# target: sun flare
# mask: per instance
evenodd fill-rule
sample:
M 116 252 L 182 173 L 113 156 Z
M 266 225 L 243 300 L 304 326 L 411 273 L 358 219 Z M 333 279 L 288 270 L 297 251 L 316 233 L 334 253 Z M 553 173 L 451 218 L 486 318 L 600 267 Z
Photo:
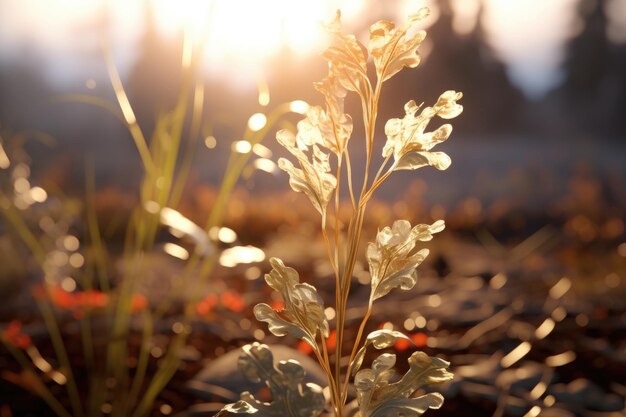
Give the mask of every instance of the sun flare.
M 205 43 L 205 56 L 209 71 L 237 70 L 252 75 L 257 74 L 267 59 L 282 50 L 287 50 L 297 55 L 305 55 L 322 48 L 325 43 L 324 35 L 319 23 L 325 21 L 334 15 L 335 10 L 340 9 L 348 16 L 353 16 L 362 9 L 364 0 L 322 0 L 313 2 L 302 0 L 274 0 L 265 2 L 244 0 L 215 0 L 211 2 L 200 0 L 152 0 L 151 5 L 157 26 L 165 35 L 174 35 L 185 32 L 191 35 L 195 41 Z

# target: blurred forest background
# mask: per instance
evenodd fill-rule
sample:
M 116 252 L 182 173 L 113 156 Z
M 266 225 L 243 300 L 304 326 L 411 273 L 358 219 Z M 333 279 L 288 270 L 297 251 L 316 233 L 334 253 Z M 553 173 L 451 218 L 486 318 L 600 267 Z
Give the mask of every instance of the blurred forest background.
M 624 141 L 626 130 L 626 2 L 622 0 L 576 0 L 553 2 L 552 7 L 542 2 L 453 1 L 443 0 L 429 3 L 435 14 L 428 22 L 429 41 L 423 49 L 424 59 L 418 70 L 403 72 L 384 95 L 382 119 L 403 115 L 402 105 L 411 98 L 429 103 L 448 88 L 464 92 L 465 115 L 456 123 L 452 142 L 446 145 L 455 162 L 438 193 L 430 196 L 436 202 L 469 191 L 478 198 L 489 198 L 489 171 L 495 174 L 493 181 L 516 168 L 523 168 L 533 194 L 526 201 L 534 206 L 555 193 L 543 176 L 570 177 L 574 170 L 599 170 L 606 174 L 625 170 Z M 86 155 L 93 155 L 100 184 L 129 184 L 133 173 L 139 174 L 138 157 L 124 127 L 102 109 L 57 99 L 66 94 L 82 93 L 113 99 L 101 48 L 102 39 L 106 39 L 121 70 L 124 83 L 141 124 L 149 130 L 158 113 L 170 107 L 177 97 L 180 72 L 181 38 L 173 32 L 164 30 L 159 2 L 91 2 L 91 9 L 66 1 L 38 10 L 37 2 L 0 1 L 0 96 L 0 123 L 4 135 L 27 129 L 48 133 L 57 141 L 53 148 L 33 146 L 34 169 L 70 183 L 83 176 Z M 264 23 L 246 29 L 247 19 L 220 24 L 220 33 L 211 32 L 207 42 L 206 111 L 218 143 L 217 149 L 197 153 L 197 176 L 203 180 L 216 180 L 221 168 L 216 152 L 228 152 L 230 142 L 236 140 L 251 113 L 261 110 L 256 98 L 258 81 L 269 86 L 273 104 L 299 99 L 320 103 L 310 83 L 322 77 L 325 64 L 316 50 L 297 51 L 286 42 L 266 52 L 263 62 L 225 63 L 210 55 L 210 50 L 237 31 L 250 38 Z M 365 35 L 369 21 L 380 18 L 399 19 L 401 12 L 420 2 L 384 1 L 353 2 L 354 15 L 343 12 L 347 27 Z M 139 20 L 120 26 L 119 17 L 130 4 L 140 11 Z M 273 179 L 257 178 L 261 184 L 284 184 Z M 267 2 L 267 16 L 273 14 L 271 2 Z M 525 32 L 512 37 L 506 30 Z M 230 53 L 249 54 L 245 50 Z
M 429 36 L 420 50 L 423 60 L 417 69 L 402 71 L 385 85 L 379 115 L 378 146 L 382 149 L 384 121 L 404 115 L 403 105 L 410 99 L 430 105 L 446 90 L 463 91 L 464 113 L 452 122 L 455 130 L 450 140 L 438 147 L 452 157 L 451 169 L 401 172 L 380 191 L 368 209 L 368 234 L 398 218 L 424 224 L 443 217 L 447 231 L 433 241 L 431 254 L 420 270 L 419 291 L 376 312 L 376 325 L 411 317 L 402 326 L 427 348 L 447 356 L 455 366 L 456 381 L 446 388 L 446 407 L 440 415 L 493 415 L 538 416 L 537 405 L 547 406 L 540 416 L 612 417 L 624 414 L 626 357 L 626 0 L 213 0 L 0 0 L 0 146 L 25 136 L 41 139 L 25 141 L 33 182 L 56 194 L 84 200 L 92 164 L 96 181 L 95 208 L 106 238 L 119 245 L 124 239 L 123 225 L 135 206 L 142 172 L 141 160 L 126 126 L 106 109 L 85 103 L 84 95 L 107 100 L 117 107 L 104 56 L 108 47 L 145 136 L 150 137 L 159 116 L 172 109 L 180 95 L 183 29 L 206 42 L 200 76 L 205 85 L 202 135 L 198 139 L 189 183 L 178 211 L 201 225 L 214 205 L 218 185 L 234 142 L 241 140 L 250 116 L 296 99 L 321 104 L 323 98 L 311 87 L 326 74 L 326 62 L 320 57 L 328 41 L 317 22 L 331 20 L 341 7 L 345 33 L 355 33 L 365 44 L 370 24 L 379 18 L 400 22 L 424 4 L 434 12 L 424 23 Z M 279 256 L 313 281 L 329 273 L 315 257 L 324 253 L 317 227 L 319 220 L 305 197 L 289 190 L 287 176 L 270 163 L 282 152 L 270 133 L 258 157 L 271 164 L 246 170 L 224 218 L 237 243 L 260 247 L 263 263 L 253 260 L 254 266 L 221 264 L 208 286 L 212 294 L 222 291 L 238 302 L 236 310 L 223 300 L 218 321 L 200 312 L 198 335 L 192 342 L 201 358 L 215 358 L 265 332 L 251 331 L 251 306 L 267 297 L 255 282 L 269 268 L 263 257 Z M 0 316 L 35 322 L 14 306 L 36 275 L 20 281 L 0 258 Z M 163 253 L 157 254 L 143 290 L 150 303 L 162 295 L 182 268 Z M 181 389 L 201 366 L 197 361 L 175 377 L 163 396 L 179 411 L 189 406 L 189 393 Z M 364 167 L 358 160 L 361 131 L 358 100 L 348 95 L 346 112 L 355 115 L 355 131 L 350 143 L 355 172 Z M 28 407 L 29 401 L 17 401 L 9 389 L 3 400 Z M 330 299 L 332 290 L 319 279 L 322 294 Z M 0 151 L 0 173 L 8 173 L 7 166 Z M 292 114 L 286 120 L 293 126 L 302 116 Z M 20 257 L 3 250 L 4 259 Z M 0 234 L 9 229 L 0 222 Z

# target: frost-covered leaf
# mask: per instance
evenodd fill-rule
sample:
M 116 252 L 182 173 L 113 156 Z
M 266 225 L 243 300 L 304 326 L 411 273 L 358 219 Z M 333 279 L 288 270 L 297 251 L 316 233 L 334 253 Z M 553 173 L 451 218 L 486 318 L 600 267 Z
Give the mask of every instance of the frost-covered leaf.
M 398 220 L 393 223 L 392 227 L 386 227 L 379 231 L 375 242 L 369 243 L 367 253 L 372 288 L 370 298 L 370 303 L 387 294 L 394 288 L 399 288 L 406 290 L 413 288 L 417 280 L 416 268 L 428 255 L 428 249 L 422 249 L 416 252 L 413 251 L 417 241 L 426 241 L 432 239 L 432 234 L 442 231 L 444 224 L 441 220 L 429 225 L 420 224 L 412 228 L 409 222 L 405 220 Z
M 438 393 L 431 393 L 415 398 L 410 398 L 417 390 L 425 386 L 444 382 L 451 379 L 452 375 L 447 369 L 449 363 L 439 358 L 430 357 L 422 352 L 414 352 L 409 359 L 410 370 L 396 382 L 390 383 L 391 378 L 394 374 L 391 368 L 395 363 L 395 354 L 383 354 L 374 361 L 371 369 L 364 369 L 358 372 L 355 377 L 355 384 L 361 417 L 417 417 L 421 415 L 429 408 L 440 408 L 444 398 Z
M 386 329 L 380 329 L 370 333 L 366 339 L 364 345 L 360 348 L 352 362 L 351 367 L 351 371 L 353 375 L 360 369 L 368 346 L 370 345 L 379 350 L 387 348 L 393 345 L 397 340 L 401 338 L 413 343 L 413 342 L 409 337 L 398 331 Z
M 257 319 L 268 323 L 270 332 L 277 336 L 283 336 L 290 335 L 305 341 L 317 350 L 316 339 L 318 331 L 327 338 L 329 331 L 329 326 L 324 314 L 324 302 L 313 285 L 299 282 L 299 276 L 296 270 L 286 266 L 279 258 L 270 258 L 272 269 L 264 278 L 271 288 L 280 293 L 284 301 L 284 310 L 279 313 L 273 310 L 269 305 L 261 303 L 254 307 L 254 312 Z
M 422 108 L 412 100 L 405 105 L 405 116 L 401 119 L 395 118 L 388 121 L 385 126 L 385 133 L 387 137 L 387 141 L 383 149 L 383 157 L 394 156 L 394 170 L 411 170 L 426 166 L 433 166 L 438 169 L 443 170 L 447 169 L 451 162 L 449 156 L 442 152 L 430 152 L 434 146 L 448 139 L 452 132 L 451 124 L 445 124 L 430 132 L 425 131 L 432 119 L 436 116 L 446 119 L 450 119 L 459 115 L 464 108 L 456 102 L 462 97 L 462 93 L 454 91 L 446 91 L 439 98 L 436 104 L 432 107 L 423 108 L 419 115 L 415 115 Z
M 413 68 L 419 65 L 420 61 L 420 57 L 417 50 L 427 34 L 424 30 L 413 33 L 409 32 L 417 22 L 428 15 L 428 9 L 424 8 L 417 13 L 411 16 L 409 23 L 397 28 L 395 24 L 386 20 L 381 20 L 373 24 L 370 28 L 370 38 L 368 46 L 369 52 L 373 58 L 375 65 L 378 78 L 383 81 L 387 80 L 397 73 L 404 67 Z
M 326 207 L 332 196 L 337 183 L 335 176 L 329 173 L 330 169 L 328 161 L 328 155 L 321 151 L 317 145 L 313 145 L 313 155 L 312 162 L 304 152 L 310 148 L 304 143 L 298 141 L 294 134 L 286 130 L 280 130 L 276 135 L 278 142 L 283 146 L 297 158 L 300 168 L 296 168 L 292 162 L 284 158 L 280 158 L 277 166 L 289 174 L 290 178 L 290 185 L 294 191 L 304 193 L 309 199 L 318 212 L 324 214 Z
M 240 414 L 254 414 L 260 417 L 318 417 L 324 409 L 325 401 L 321 387 L 312 383 L 304 383 L 305 371 L 299 363 L 292 360 L 279 362 L 275 367 L 273 357 L 268 346 L 256 343 L 244 346 L 243 351 L 239 359 L 239 367 L 242 373 L 253 382 L 263 381 L 270 390 L 272 397 L 272 403 L 261 402 L 248 392 L 241 393 L 241 401 L 225 406 L 216 416 L 223 416 L 227 413 Z
M 323 57 L 330 63 L 330 74 L 335 77 L 345 89 L 353 91 L 359 91 L 363 82 L 367 79 L 367 49 L 358 41 L 354 35 L 345 35 L 340 33 L 341 21 L 340 22 L 341 14 L 338 10 L 336 16 L 332 23 L 326 26 L 328 31 L 335 37 L 336 43 L 325 51 Z

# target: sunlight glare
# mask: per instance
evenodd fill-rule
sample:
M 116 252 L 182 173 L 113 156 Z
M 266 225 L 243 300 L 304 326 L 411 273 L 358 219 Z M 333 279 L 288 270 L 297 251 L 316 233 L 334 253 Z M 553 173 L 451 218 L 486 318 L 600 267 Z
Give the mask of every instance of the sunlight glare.
M 258 83 L 259 94 L 258 97 L 258 101 L 261 106 L 267 106 L 270 102 L 270 96 L 269 87 L 264 79 L 260 79 Z
M 567 351 L 560 354 L 550 356 L 546 358 L 545 362 L 547 366 L 554 367 L 558 367 L 566 365 L 572 362 L 576 359 L 576 354 L 572 351 Z
M 179 245 L 172 243 L 168 242 L 163 245 L 163 250 L 168 254 L 174 257 L 178 258 L 182 260 L 187 260 L 189 257 L 189 252 L 184 248 Z
M 309 107 L 308 103 L 302 100 L 296 100 L 291 102 L 290 103 L 290 111 L 296 113 L 301 114 L 305 114 Z
M 258 156 L 262 158 L 268 158 L 266 159 L 272 158 L 273 153 L 272 152 L 269 148 L 259 143 L 257 143 L 252 147 L 252 151 Z
M 475 0 L 474 1 L 462 0 L 452 0 L 451 5 L 454 11 L 453 27 L 456 32 L 460 34 L 469 34 L 475 27 L 477 22 L 477 18 L 481 3 Z
M 241 141 L 237 141 L 232 144 L 232 149 L 236 152 L 244 154 L 248 153 L 252 150 L 252 146 L 251 143 L 245 140 L 239 140 Z
M 340 8 L 346 17 L 354 17 L 363 7 L 364 0 L 322 0 L 314 2 L 299 0 L 275 0 L 271 2 L 254 2 L 243 0 L 214 0 L 210 2 L 203 0 L 151 0 L 157 25 L 166 35 L 176 36 L 182 32 L 190 33 L 195 42 L 205 41 L 207 45 L 204 56 L 209 71 L 256 74 L 263 73 L 260 69 L 267 59 L 286 49 L 299 56 L 321 51 L 326 42 L 320 23 L 332 19 L 336 10 Z M 260 99 L 263 106 L 269 97 L 262 94 Z
M 261 130 L 266 125 L 267 121 L 267 117 L 262 113 L 255 113 L 249 118 L 248 123 L 248 127 L 251 131 L 255 132 Z
M 528 341 L 524 341 L 515 348 L 501 359 L 500 363 L 503 368 L 506 368 L 510 367 L 520 360 L 530 352 L 532 346 Z
M 233 267 L 239 264 L 246 264 L 260 262 L 265 259 L 265 255 L 264 251 L 258 248 L 249 245 L 247 246 L 237 246 L 230 248 L 224 250 L 220 256 L 219 262 L 222 266 L 229 267 Z
M 42 188 L 37 186 L 32 188 L 28 191 L 30 192 L 30 196 L 34 202 L 41 203 L 45 202 L 47 199 L 47 192 Z
M 254 161 L 254 167 L 258 169 L 269 173 L 273 173 L 277 171 L 277 167 L 275 163 L 271 160 L 269 159 L 262 158 Z

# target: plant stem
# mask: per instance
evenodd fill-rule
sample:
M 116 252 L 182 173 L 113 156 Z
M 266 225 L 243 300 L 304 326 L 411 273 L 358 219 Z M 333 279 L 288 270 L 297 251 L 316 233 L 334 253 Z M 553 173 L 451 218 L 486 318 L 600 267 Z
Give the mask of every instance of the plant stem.
M 67 389 L 73 411 L 74 417 L 78 417 L 83 416 L 78 389 L 73 374 L 70 361 L 57 323 L 52 310 L 49 304 L 42 300 L 37 300 L 37 304 L 41 312 L 50 335 L 54 350 L 61 366 L 67 373 Z
M 348 149 L 346 147 L 345 151 L 346 159 L 346 166 L 348 185 L 350 198 L 352 203 L 353 213 L 356 209 L 356 203 L 355 196 L 353 188 L 352 179 L 352 172 L 350 156 Z
M 118 72 L 113 61 L 112 54 L 107 47 L 105 54 L 109 77 L 128 128 L 134 141 L 140 155 L 144 168 L 146 172 L 153 172 L 154 168 L 146 140 L 138 124 L 131 105 L 125 92 Z
M 342 401 L 345 402 L 347 398 L 348 387 L 349 385 L 349 380 L 351 372 L 351 364 L 354 359 L 359 347 L 360 343 L 366 324 L 370 317 L 372 312 L 372 302 L 368 303 L 368 308 L 363 318 L 359 327 L 357 335 L 353 345 L 353 349 L 349 358 L 349 364 L 346 379 L 343 386 L 342 393 Z
M 2 337 L 0 337 L 0 341 L 4 344 L 5 347 L 19 363 L 21 367 L 33 377 L 33 381 L 36 387 L 36 394 L 40 396 L 54 412 L 58 417 L 72 417 L 72 416 L 53 395 L 45 385 L 40 377 L 28 359 L 21 350 L 17 349 Z
M 140 351 L 137 364 L 137 370 L 136 370 L 127 401 L 128 407 L 132 407 L 136 401 L 144 380 L 149 360 L 149 353 L 150 351 L 149 346 L 150 338 L 153 333 L 153 323 L 149 312 L 145 311 L 143 315 L 144 317 L 145 323 L 141 341 Z
M 22 240 L 29 248 L 33 254 L 37 262 L 41 267 L 44 264 L 46 255 L 41 245 L 32 233 L 20 215 L 17 213 L 15 208 L 9 203 L 4 195 L 0 193 L 0 206 L 1 212 L 12 226 Z

